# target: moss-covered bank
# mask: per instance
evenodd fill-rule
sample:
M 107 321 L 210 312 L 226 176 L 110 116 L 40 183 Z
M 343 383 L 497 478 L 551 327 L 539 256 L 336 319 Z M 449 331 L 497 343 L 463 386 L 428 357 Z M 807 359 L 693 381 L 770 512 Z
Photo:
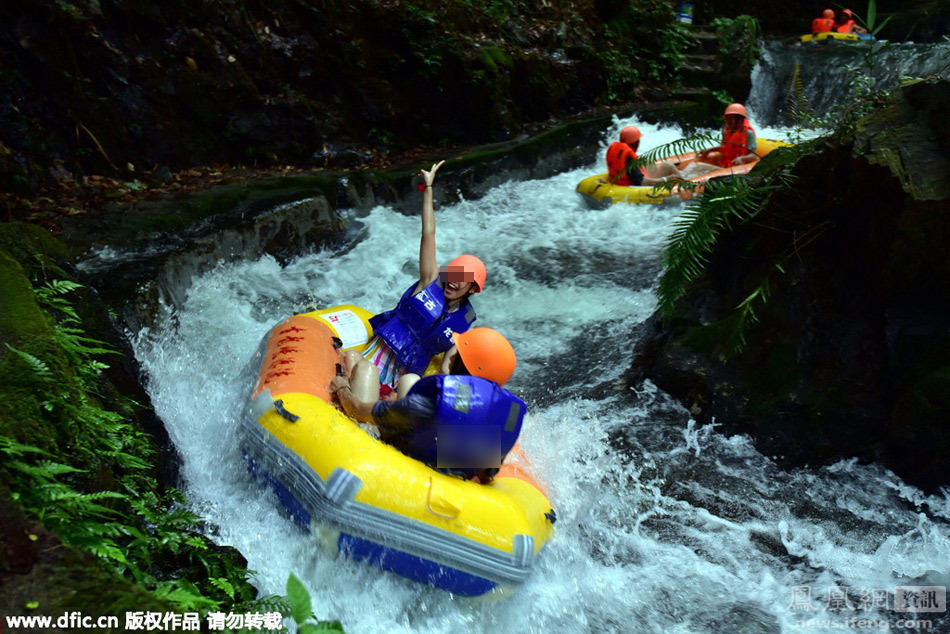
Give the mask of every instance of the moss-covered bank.
M 200 519 L 186 511 L 180 493 L 160 482 L 161 453 L 148 432 L 148 417 L 110 382 L 104 361 L 115 356 L 109 344 L 88 336 L 89 332 L 114 340 L 107 312 L 93 293 L 75 283 L 64 246 L 38 226 L 2 222 L 0 232 L 0 410 L 0 615 L 56 615 L 77 609 L 89 616 L 118 616 L 122 629 L 126 611 L 194 611 L 248 603 L 254 596 L 243 558 L 233 549 L 215 546 L 199 530 Z

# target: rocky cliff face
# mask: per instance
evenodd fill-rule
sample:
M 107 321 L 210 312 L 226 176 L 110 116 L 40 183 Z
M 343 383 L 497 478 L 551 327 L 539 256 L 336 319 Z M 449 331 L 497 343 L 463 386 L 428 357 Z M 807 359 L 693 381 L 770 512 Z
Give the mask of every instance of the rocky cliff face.
M 646 325 L 647 335 L 635 351 L 631 376 L 636 381 L 647 377 L 682 401 L 702 422 L 716 421 L 726 433 L 749 432 L 762 452 L 787 464 L 820 463 L 851 456 L 880 459 L 904 479 L 927 488 L 950 483 L 950 398 L 950 259 L 945 248 L 950 235 L 950 125 L 942 114 L 950 105 L 950 81 L 935 78 L 907 83 L 879 101 L 875 110 L 835 135 L 771 155 L 753 171 L 753 183 L 781 169 L 791 174 L 798 185 L 773 192 L 754 218 L 720 237 L 705 273 L 690 289 L 670 321 L 654 316 Z M 735 308 L 768 275 L 770 296 L 757 304 L 758 323 L 749 326 L 745 351 L 732 357 L 724 340 L 735 323 Z
M 142 173 L 215 163 L 344 167 L 369 164 L 376 157 L 417 147 L 478 144 L 511 139 L 533 123 L 583 111 L 604 102 L 634 102 L 645 86 L 659 86 L 672 79 L 677 43 L 673 7 L 663 1 L 613 2 L 484 3 L 456 0 L 429 2 L 248 0 L 143 2 L 136 0 L 43 0 L 29 3 L 4 3 L 0 10 L 0 76 L 8 101 L 0 104 L 0 190 L 25 190 L 72 172 L 140 177 Z

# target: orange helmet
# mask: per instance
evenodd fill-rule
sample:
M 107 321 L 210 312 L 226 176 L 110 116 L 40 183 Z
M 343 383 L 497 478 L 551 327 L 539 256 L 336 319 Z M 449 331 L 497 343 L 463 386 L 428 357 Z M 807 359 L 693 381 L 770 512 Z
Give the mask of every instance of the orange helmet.
M 449 267 L 461 266 L 463 271 L 467 274 L 472 274 L 474 287 L 476 293 L 481 292 L 486 280 L 487 272 L 485 265 L 478 257 L 471 255 L 465 254 L 457 257 L 449 263 Z
M 825 9 L 822 13 L 822 18 L 831 19 L 835 17 L 835 13 L 834 10 L 830 9 Z
M 620 141 L 629 145 L 632 145 L 641 139 L 642 135 L 638 128 L 635 126 L 625 126 L 620 132 Z
M 842 13 L 851 18 L 853 17 L 853 13 L 852 10 L 846 8 L 842 10 Z
M 733 103 L 726 107 L 724 114 L 724 116 L 731 115 L 739 115 L 743 117 L 747 117 L 747 113 L 745 108 L 742 104 L 738 103 Z
M 463 333 L 452 333 L 452 339 L 456 346 L 460 357 L 471 375 L 494 381 L 500 385 L 504 385 L 514 372 L 516 364 L 516 357 L 513 348 L 506 338 L 498 332 L 490 328 L 478 327 L 469 330 Z

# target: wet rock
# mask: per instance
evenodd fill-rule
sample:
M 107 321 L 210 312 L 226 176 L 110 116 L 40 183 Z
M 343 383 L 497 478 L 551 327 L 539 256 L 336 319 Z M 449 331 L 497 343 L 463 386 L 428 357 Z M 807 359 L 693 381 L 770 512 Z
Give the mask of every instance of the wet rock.
M 945 396 L 950 355 L 950 259 L 944 247 L 950 237 L 950 164 L 948 124 L 938 113 L 950 107 L 950 81 L 935 78 L 906 84 L 878 103 L 872 112 L 831 137 L 773 154 L 752 172 L 753 182 L 783 169 L 796 178 L 796 185 L 769 196 L 756 218 L 720 235 L 704 275 L 691 285 L 672 319 L 650 318 L 645 338 L 635 349 L 631 379 L 648 378 L 696 412 L 702 422 L 714 418 L 726 433 L 749 433 L 762 453 L 779 456 L 786 465 L 825 463 L 849 456 L 880 460 L 904 479 L 931 490 L 950 482 L 950 469 L 943 457 L 950 451 L 950 406 Z M 746 328 L 747 347 L 736 356 L 728 339 L 736 329 L 735 307 L 768 276 L 769 300 L 755 304 L 759 322 Z

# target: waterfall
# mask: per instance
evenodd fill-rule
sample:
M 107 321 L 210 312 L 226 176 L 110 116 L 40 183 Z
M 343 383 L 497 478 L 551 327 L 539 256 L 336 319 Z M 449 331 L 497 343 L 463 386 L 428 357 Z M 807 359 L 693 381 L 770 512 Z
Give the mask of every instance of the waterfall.
M 786 111 L 786 103 L 792 90 L 793 75 L 797 66 L 805 94 L 815 114 L 820 117 L 829 114 L 838 106 L 853 101 L 855 92 L 864 90 L 879 91 L 896 87 L 904 77 L 925 77 L 933 75 L 950 76 L 950 43 L 928 44 L 873 42 L 842 43 L 838 42 L 803 44 L 774 40 L 765 43 L 752 75 L 752 88 L 747 105 L 755 112 L 755 122 L 760 125 L 792 125 Z

